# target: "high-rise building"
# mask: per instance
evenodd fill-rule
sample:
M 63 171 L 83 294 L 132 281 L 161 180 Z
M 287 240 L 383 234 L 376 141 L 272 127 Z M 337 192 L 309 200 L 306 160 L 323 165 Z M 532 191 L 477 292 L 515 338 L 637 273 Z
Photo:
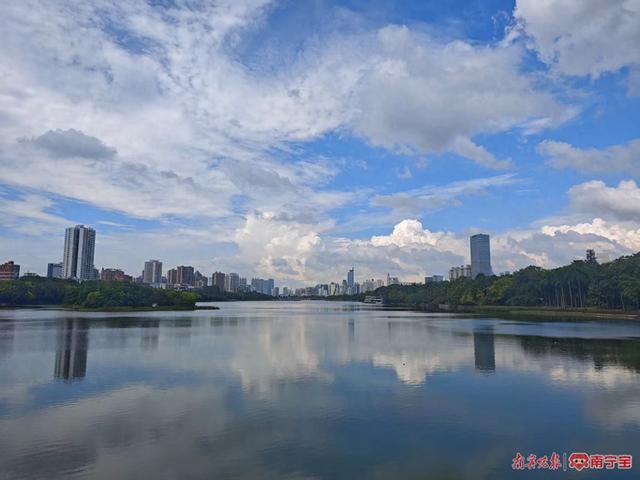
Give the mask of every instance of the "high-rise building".
M 354 269 L 353 267 L 348 271 L 347 276 L 347 285 L 350 289 L 351 288 L 353 287 L 355 282 L 354 277 Z
M 471 278 L 472 272 L 472 267 L 469 265 L 463 265 L 459 267 L 451 267 L 449 271 L 449 281 L 453 281 L 459 278 Z
M 177 273 L 177 269 L 174 268 L 167 271 L 166 276 L 166 281 L 167 285 L 174 285 L 178 284 Z
M 95 275 L 94 268 L 94 257 L 96 233 L 94 229 L 79 224 L 74 227 L 67 228 L 65 234 L 65 240 L 63 258 L 63 277 L 84 280 L 93 280 Z
M 177 274 L 177 279 L 176 283 L 180 285 L 184 285 L 193 286 L 195 283 L 195 277 L 194 268 L 191 266 L 176 266 Z
M 20 265 L 16 264 L 12 261 L 9 261 L 0 265 L 0 281 L 4 281 L 17 280 L 19 277 L 20 269 Z
M 198 288 L 208 287 L 208 278 L 198 271 L 195 271 L 194 276 L 194 286 Z
M 472 278 L 476 278 L 480 274 L 487 276 L 491 276 L 492 274 L 490 250 L 490 239 L 489 235 L 483 234 L 478 234 L 470 236 L 471 270 Z
M 238 273 L 229 273 L 225 278 L 225 291 L 234 293 L 238 291 L 239 283 L 239 278 L 240 278 Z
M 598 263 L 596 255 L 595 250 L 591 249 L 587 249 L 586 252 L 586 256 L 585 261 L 588 263 L 592 264 L 596 264 Z
M 213 287 L 217 287 L 220 292 L 226 291 L 225 290 L 225 285 L 226 281 L 225 277 L 226 277 L 225 273 L 220 272 L 216 272 L 212 275 L 211 280 L 211 284 Z
M 143 278 L 143 283 L 150 284 L 160 284 L 162 276 L 162 262 L 155 260 L 149 260 L 144 263 Z
M 63 263 L 61 262 L 59 263 L 48 263 L 47 270 L 47 278 L 62 278 L 63 276 Z

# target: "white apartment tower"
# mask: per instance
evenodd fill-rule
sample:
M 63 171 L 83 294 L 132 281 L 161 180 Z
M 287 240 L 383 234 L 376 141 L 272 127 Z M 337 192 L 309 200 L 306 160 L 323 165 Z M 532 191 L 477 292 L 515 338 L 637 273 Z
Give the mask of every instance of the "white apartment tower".
M 67 228 L 65 232 L 65 240 L 63 258 L 63 278 L 71 278 L 83 280 L 90 280 L 94 279 L 94 263 L 95 241 L 96 233 L 94 229 L 80 225 Z

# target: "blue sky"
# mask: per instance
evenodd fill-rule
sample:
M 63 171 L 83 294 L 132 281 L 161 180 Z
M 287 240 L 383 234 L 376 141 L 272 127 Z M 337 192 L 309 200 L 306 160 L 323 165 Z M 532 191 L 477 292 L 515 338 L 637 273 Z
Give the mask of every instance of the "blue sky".
M 0 24 L 0 166 L 0 258 L 19 261 L 24 271 L 45 272 L 47 262 L 61 260 L 64 226 L 82 222 L 97 229 L 96 265 L 139 272 L 145 259 L 160 258 L 167 267 L 190 263 L 207 275 L 216 270 L 276 278 L 281 286 L 341 280 L 353 264 L 360 279 L 394 274 L 407 281 L 446 272 L 449 266 L 468 262 L 468 235 L 481 231 L 491 234 L 494 271 L 514 270 L 532 264 L 549 268 L 581 257 L 586 248 L 595 248 L 604 259 L 640 251 L 640 28 L 640 0 L 569 2 L 557 0 L 413 2 L 407 1 L 131 1 L 93 0 L 69 4 L 29 1 L 6 4 Z

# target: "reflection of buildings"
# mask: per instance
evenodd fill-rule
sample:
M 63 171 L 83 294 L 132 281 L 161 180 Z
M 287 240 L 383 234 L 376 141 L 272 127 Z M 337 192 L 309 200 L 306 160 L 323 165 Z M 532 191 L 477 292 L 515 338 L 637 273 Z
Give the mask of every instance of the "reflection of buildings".
M 141 323 L 141 342 L 140 344 L 143 349 L 150 350 L 156 350 L 158 346 L 159 340 L 159 320 L 149 320 Z
M 474 348 L 475 366 L 476 370 L 484 372 L 491 372 L 495 371 L 495 346 L 493 328 L 489 328 L 484 330 L 474 330 L 473 334 L 474 342 Z
M 54 378 L 70 381 L 86 377 L 86 372 L 88 345 L 88 326 L 85 321 L 79 320 L 65 320 L 61 332 L 59 332 L 55 361 Z

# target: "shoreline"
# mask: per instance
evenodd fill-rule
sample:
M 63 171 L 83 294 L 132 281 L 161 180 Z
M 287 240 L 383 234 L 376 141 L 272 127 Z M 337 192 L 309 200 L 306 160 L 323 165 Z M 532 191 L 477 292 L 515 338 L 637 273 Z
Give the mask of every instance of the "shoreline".
M 416 305 L 398 304 L 385 304 L 386 307 L 407 309 L 417 311 L 436 313 L 443 313 L 489 315 L 494 315 L 510 317 L 559 318 L 588 319 L 604 319 L 633 320 L 640 321 L 640 311 L 605 310 L 599 309 L 590 310 L 588 309 L 561 309 L 545 307 L 509 306 L 461 306 L 446 308 L 437 308 L 421 307 Z
M 192 307 L 186 306 L 181 306 L 136 307 L 120 306 L 110 307 L 92 308 L 76 306 L 60 305 L 1 305 L 0 310 L 23 309 L 46 309 L 63 311 L 86 312 L 97 312 L 118 313 L 141 312 L 166 311 L 185 311 L 208 310 L 219 310 L 219 307 L 213 306 L 196 306 Z

